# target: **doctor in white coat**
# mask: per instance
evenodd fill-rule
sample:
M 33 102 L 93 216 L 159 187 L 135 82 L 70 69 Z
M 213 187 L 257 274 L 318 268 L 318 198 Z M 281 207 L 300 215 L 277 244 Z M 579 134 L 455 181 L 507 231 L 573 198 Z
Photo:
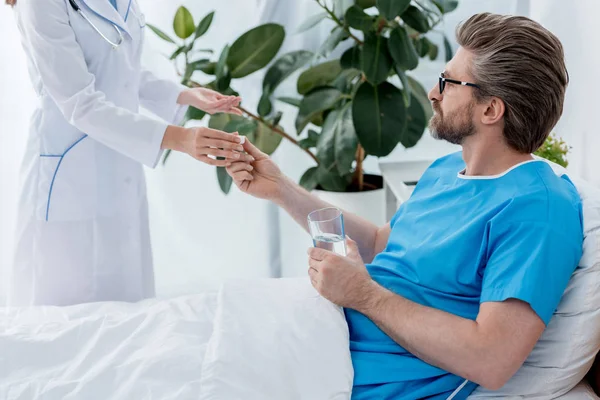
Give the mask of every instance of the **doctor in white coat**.
M 38 98 L 38 106 L 32 118 L 22 172 L 23 183 L 20 195 L 15 255 L 9 279 L 8 304 L 17 306 L 36 305 L 63 305 L 99 301 L 137 301 L 155 295 L 145 183 L 142 166 L 155 167 L 164 148 L 184 152 L 208 164 L 225 166 L 233 160 L 251 157 L 241 151 L 241 136 L 205 128 L 183 128 L 176 125 L 182 120 L 188 104 L 211 113 L 220 112 L 238 113 L 239 97 L 223 96 L 207 89 L 190 89 L 170 81 L 158 79 L 141 67 L 141 55 L 144 38 L 144 17 L 136 0 L 5 0 L 14 5 L 24 49 L 28 58 L 30 75 Z M 140 105 L 162 119 L 150 118 L 139 113 Z

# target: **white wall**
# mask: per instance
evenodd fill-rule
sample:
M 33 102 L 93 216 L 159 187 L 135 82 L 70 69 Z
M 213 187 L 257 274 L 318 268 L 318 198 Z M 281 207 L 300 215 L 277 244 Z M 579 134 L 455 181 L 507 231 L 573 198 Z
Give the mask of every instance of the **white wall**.
M 30 87 L 25 61 L 22 52 L 18 31 L 14 22 L 14 16 L 11 10 L 2 3 L 0 7 L 0 305 L 3 304 L 4 292 L 5 272 L 10 262 L 13 244 L 14 228 L 17 199 L 17 187 L 20 159 L 23 154 L 29 118 L 34 106 L 36 99 Z

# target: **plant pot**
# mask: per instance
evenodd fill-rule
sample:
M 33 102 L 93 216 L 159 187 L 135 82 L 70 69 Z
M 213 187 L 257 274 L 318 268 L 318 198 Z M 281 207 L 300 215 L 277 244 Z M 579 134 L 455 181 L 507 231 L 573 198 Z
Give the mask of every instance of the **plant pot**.
M 383 185 L 383 178 L 379 175 L 364 174 L 364 182 L 378 188 L 365 191 L 332 192 L 316 189 L 311 192 L 319 198 L 346 212 L 355 214 L 372 222 L 378 226 L 382 226 L 386 223 L 385 208 L 385 201 Z

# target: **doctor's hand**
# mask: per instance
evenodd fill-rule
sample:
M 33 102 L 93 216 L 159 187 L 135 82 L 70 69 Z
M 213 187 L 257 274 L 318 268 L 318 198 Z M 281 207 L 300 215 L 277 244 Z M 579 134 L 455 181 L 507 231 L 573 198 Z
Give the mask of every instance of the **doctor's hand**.
M 255 197 L 270 200 L 275 200 L 282 186 L 281 183 L 286 178 L 281 172 L 279 168 L 269 157 L 269 156 L 261 151 L 247 139 L 243 145 L 245 151 L 254 158 L 254 162 L 241 161 L 232 163 L 226 170 L 240 190 Z
M 239 135 L 225 132 L 205 127 L 197 127 L 185 128 L 177 126 L 169 126 L 165 133 L 161 147 L 163 149 L 170 149 L 186 153 L 198 160 L 210 165 L 217 166 L 227 166 L 236 161 L 241 161 L 247 163 L 254 161 L 254 157 L 245 153 L 241 142 L 245 139 Z M 210 157 L 220 157 L 225 159 L 219 160 Z
M 211 115 L 217 113 L 227 113 L 239 115 L 243 113 L 236 107 L 240 104 L 241 98 L 237 96 L 228 96 L 207 88 L 199 87 L 197 88 L 192 88 L 182 91 L 177 101 L 180 104 L 189 105 L 206 112 Z
M 336 304 L 342 307 L 360 310 L 373 299 L 372 293 L 379 286 L 372 279 L 360 255 L 356 242 L 347 237 L 346 243 L 347 249 L 347 256 L 342 256 L 327 250 L 319 248 L 309 248 L 308 252 L 309 258 L 309 268 L 308 272 L 312 284 L 321 295 Z

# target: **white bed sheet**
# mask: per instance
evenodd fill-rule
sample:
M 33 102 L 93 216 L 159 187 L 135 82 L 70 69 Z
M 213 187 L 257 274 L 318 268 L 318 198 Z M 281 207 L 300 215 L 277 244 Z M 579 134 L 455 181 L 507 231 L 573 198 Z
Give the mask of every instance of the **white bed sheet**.
M 261 279 L 230 281 L 217 292 L 162 300 L 147 300 L 136 304 L 109 302 L 65 307 L 38 307 L 0 311 L 0 399 L 9 400 L 240 400 L 349 399 L 352 388 L 353 372 L 348 345 L 348 329 L 341 309 L 318 295 L 307 278 L 299 279 Z
M 1 309 L 0 314 L 0 398 L 14 400 L 108 400 L 124 400 L 139 399 L 174 400 L 197 399 L 200 391 L 201 366 L 208 341 L 212 333 L 217 297 L 216 292 L 165 300 L 148 300 L 134 304 L 110 302 L 81 305 L 63 308 L 53 307 L 37 307 L 25 309 Z

